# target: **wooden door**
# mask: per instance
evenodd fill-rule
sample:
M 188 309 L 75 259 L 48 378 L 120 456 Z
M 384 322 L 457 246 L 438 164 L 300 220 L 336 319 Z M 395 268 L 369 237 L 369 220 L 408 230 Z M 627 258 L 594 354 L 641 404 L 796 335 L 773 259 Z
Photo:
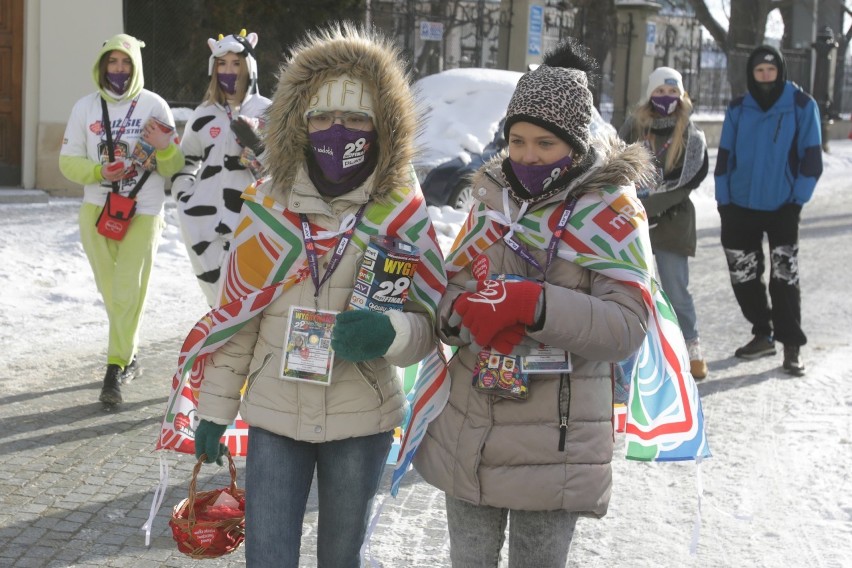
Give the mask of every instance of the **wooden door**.
M 21 183 L 22 107 L 23 53 L 23 0 L 0 0 L 0 185 L 17 186 Z

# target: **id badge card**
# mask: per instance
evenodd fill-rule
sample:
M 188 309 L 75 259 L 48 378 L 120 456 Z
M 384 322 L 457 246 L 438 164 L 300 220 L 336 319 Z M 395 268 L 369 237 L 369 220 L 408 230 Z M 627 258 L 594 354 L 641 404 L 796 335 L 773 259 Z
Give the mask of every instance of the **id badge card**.
M 564 350 L 556 348 L 544 344 L 540 344 L 537 348 L 531 350 L 531 352 L 521 358 L 521 372 L 528 374 L 557 373 L 567 373 L 572 371 L 571 354 Z
M 281 358 L 280 378 L 284 380 L 303 381 L 327 387 L 331 383 L 334 353 L 331 349 L 332 330 L 337 312 L 313 309 L 305 307 L 291 306 L 289 312 L 287 330 Z

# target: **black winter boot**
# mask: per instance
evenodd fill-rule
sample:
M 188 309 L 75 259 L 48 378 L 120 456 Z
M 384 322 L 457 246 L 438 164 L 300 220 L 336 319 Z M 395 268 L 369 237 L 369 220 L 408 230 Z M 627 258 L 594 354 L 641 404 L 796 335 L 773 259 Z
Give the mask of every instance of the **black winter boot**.
M 784 354 L 783 369 L 789 374 L 796 376 L 803 376 L 805 373 L 805 366 L 800 355 L 800 347 L 793 345 L 784 345 Z
M 123 401 L 120 389 L 120 383 L 122 372 L 121 367 L 115 364 L 108 364 L 106 372 L 103 381 L 103 386 L 100 395 L 99 400 L 106 405 L 117 405 L 122 403 Z
M 756 359 L 765 356 L 776 355 L 775 343 L 771 337 L 755 335 L 752 340 L 744 346 L 735 350 L 735 357 L 745 359 Z

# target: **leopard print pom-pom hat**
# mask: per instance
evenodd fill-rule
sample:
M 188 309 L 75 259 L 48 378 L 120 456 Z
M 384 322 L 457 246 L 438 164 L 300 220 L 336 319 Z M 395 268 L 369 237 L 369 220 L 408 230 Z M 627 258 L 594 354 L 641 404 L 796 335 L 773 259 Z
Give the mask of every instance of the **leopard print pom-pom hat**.
M 543 64 L 523 75 L 520 79 L 508 106 L 504 132 L 507 139 L 512 125 L 517 122 L 529 122 L 546 129 L 565 141 L 581 156 L 589 151 L 590 130 L 589 126 L 592 119 L 593 96 L 589 88 L 589 75 L 596 68 L 596 64 L 584 47 L 570 38 L 544 57 Z

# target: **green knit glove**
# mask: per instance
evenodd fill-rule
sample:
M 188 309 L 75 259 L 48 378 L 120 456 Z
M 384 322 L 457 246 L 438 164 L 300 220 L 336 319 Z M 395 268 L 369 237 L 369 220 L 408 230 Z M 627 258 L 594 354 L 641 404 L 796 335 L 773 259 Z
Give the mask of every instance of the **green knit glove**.
M 226 446 L 219 441 L 227 428 L 227 426 L 218 424 L 202 419 L 195 431 L 195 455 L 197 460 L 204 454 L 206 454 L 205 463 L 211 463 L 215 462 L 222 467 L 223 463 L 222 457 L 227 451 Z
M 385 354 L 395 338 L 396 333 L 388 316 L 383 313 L 366 310 L 352 310 L 337 314 L 335 324 L 333 328 L 331 345 L 337 356 L 347 361 L 356 362 L 379 358 Z

